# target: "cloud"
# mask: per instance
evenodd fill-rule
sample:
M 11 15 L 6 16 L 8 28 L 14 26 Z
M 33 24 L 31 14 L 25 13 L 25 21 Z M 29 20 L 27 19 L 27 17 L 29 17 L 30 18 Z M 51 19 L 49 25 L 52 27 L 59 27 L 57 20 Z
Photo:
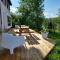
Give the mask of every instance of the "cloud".
M 11 7 L 10 10 L 11 12 L 15 13 L 17 10 L 17 8 Z
M 46 18 L 50 18 L 57 17 L 56 13 L 46 12 L 44 12 L 44 14 Z

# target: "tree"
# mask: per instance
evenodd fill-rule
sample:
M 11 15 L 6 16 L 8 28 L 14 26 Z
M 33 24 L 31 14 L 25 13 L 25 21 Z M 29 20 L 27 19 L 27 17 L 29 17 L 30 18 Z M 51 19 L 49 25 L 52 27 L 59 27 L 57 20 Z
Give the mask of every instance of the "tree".
M 60 16 L 60 7 L 58 10 L 58 16 Z
M 53 26 L 52 22 L 51 21 L 48 25 L 49 32 L 52 32 Z
M 19 0 L 19 7 L 18 7 L 18 11 L 21 14 L 21 17 L 22 17 L 22 22 L 23 22 L 23 24 L 27 24 L 27 25 L 30 25 L 32 27 L 31 24 L 34 25 L 33 27 L 36 28 L 37 30 L 41 30 L 42 22 L 43 22 L 43 18 L 44 18 L 43 11 L 44 10 L 43 7 L 44 7 L 43 2 L 44 0 Z M 31 24 L 30 23 L 31 23 Z
M 11 12 L 11 16 L 12 22 L 12 26 L 15 27 L 15 25 L 20 25 L 21 23 L 20 22 L 21 18 L 20 15 L 18 15 L 14 13 Z

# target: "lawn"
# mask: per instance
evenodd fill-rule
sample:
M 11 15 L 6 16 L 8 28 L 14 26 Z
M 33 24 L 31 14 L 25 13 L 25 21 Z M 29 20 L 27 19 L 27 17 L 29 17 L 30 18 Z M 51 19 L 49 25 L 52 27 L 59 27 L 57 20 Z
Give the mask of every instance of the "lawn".
M 56 44 L 54 48 L 47 58 L 46 60 L 60 60 L 60 33 L 56 33 L 50 32 L 52 33 L 49 33 L 48 37 L 50 38 L 54 41 L 55 41 Z

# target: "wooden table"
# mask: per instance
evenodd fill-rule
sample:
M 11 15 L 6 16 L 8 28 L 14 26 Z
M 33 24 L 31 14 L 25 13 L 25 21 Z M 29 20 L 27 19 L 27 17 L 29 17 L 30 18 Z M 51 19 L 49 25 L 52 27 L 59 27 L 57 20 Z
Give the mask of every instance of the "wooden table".
M 23 33 L 29 33 L 30 36 L 31 34 L 29 30 L 29 27 L 25 25 L 21 25 L 21 27 L 19 31 L 20 31 L 20 35 Z
M 10 49 L 11 54 L 13 54 L 13 49 L 17 47 L 22 46 L 26 43 L 25 42 L 24 36 L 14 36 L 10 34 L 6 33 L 5 32 L 2 36 L 1 46 L 4 48 L 6 48 Z

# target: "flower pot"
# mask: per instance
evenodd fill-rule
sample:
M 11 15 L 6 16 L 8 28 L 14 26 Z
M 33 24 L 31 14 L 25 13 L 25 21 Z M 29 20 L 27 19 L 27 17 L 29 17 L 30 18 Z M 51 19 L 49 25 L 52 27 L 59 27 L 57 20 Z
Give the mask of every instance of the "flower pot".
M 48 38 L 48 32 L 41 32 L 43 38 Z

